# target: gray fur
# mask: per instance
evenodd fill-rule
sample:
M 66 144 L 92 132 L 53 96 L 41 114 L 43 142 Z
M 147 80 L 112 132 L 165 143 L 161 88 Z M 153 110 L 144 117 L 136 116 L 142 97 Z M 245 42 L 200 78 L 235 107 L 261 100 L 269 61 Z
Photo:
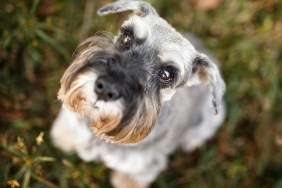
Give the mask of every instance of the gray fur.
M 118 1 L 116 2 L 111 4 L 103 7 L 101 8 L 97 11 L 98 15 L 104 15 L 112 13 L 117 13 L 131 10 L 132 11 L 139 11 L 144 15 L 142 16 L 153 15 L 158 15 L 158 14 L 154 8 L 149 4 L 145 2 L 141 1 Z
M 202 145 L 207 139 L 211 138 L 223 121 L 225 116 L 225 110 L 221 100 L 225 90 L 225 84 L 214 61 L 201 52 L 206 52 L 196 38 L 191 36 L 185 37 L 179 33 L 156 13 L 155 9 L 147 3 L 140 1 L 117 1 L 98 10 L 98 14 L 102 15 L 130 10 L 142 11 L 142 16 L 133 16 L 124 22 L 118 35 L 104 48 L 98 49 L 107 56 L 113 55 L 107 50 L 114 51 L 119 55 L 120 64 L 134 62 L 141 65 L 137 67 L 146 69 L 143 80 L 156 81 L 157 71 L 158 67 L 170 65 L 177 68 L 177 79 L 167 87 L 156 89 L 151 86 L 157 87 L 159 83 L 155 83 L 151 85 L 139 83 L 147 94 L 153 90 L 160 99 L 157 103 L 150 98 L 152 103 L 158 104 L 158 108 L 154 108 L 158 117 L 149 135 L 136 143 L 124 144 L 107 142 L 113 140 L 109 137 L 104 137 L 99 134 L 93 134 L 90 127 L 91 117 L 82 117 L 66 103 L 69 96 L 68 90 L 75 86 L 71 81 L 75 78 L 79 84 L 79 77 L 72 74 L 83 67 L 87 69 L 88 64 L 95 60 L 97 48 L 95 42 L 100 38 L 89 39 L 88 42 L 95 41 L 82 52 L 66 72 L 62 80 L 62 87 L 58 97 L 63 101 L 64 105 L 53 125 L 51 133 L 54 144 L 66 152 L 75 152 L 86 161 L 101 161 L 114 170 L 130 176 L 134 181 L 144 184 L 149 185 L 166 166 L 168 157 L 177 147 L 181 147 L 186 151 L 190 151 Z M 129 32 L 133 29 L 132 43 L 128 49 L 120 50 L 120 42 L 125 32 Z M 120 65 L 115 65 L 117 70 L 128 71 L 134 75 L 142 78 L 142 73 L 138 74 L 131 68 Z M 90 83 L 83 91 L 92 96 L 94 91 Z M 88 70 L 96 69 L 93 73 L 87 72 L 88 76 L 93 74 L 95 77 L 99 77 L 99 71 L 94 66 Z M 122 187 L 116 179 L 113 182 L 116 187 Z M 119 105 L 125 105 L 122 99 Z M 79 67 L 72 70 L 75 65 Z M 114 108 L 118 106 L 111 103 Z M 66 81 L 70 82 L 65 87 Z M 98 61 L 104 62 L 104 58 Z M 215 109 L 216 114 L 212 113 Z M 105 108 L 109 111 L 113 110 Z

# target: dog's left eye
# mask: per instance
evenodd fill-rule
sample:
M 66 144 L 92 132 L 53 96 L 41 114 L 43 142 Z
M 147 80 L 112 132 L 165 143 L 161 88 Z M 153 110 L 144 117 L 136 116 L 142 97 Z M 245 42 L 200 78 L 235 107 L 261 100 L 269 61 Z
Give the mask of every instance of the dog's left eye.
M 131 46 L 133 39 L 131 36 L 127 35 L 121 35 L 118 41 L 119 41 L 119 45 L 120 43 L 123 47 L 128 48 Z
M 169 82 L 173 80 L 173 72 L 169 69 L 165 68 L 165 69 L 160 70 L 158 74 L 161 80 L 165 82 Z

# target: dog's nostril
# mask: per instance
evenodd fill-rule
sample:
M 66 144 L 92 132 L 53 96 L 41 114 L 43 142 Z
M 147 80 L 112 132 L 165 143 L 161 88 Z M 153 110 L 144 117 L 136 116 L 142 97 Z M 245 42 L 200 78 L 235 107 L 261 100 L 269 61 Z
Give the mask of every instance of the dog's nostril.
M 114 100 L 118 97 L 118 95 L 114 93 L 108 93 L 108 98 Z
M 99 100 L 110 101 L 112 101 L 118 99 L 120 96 L 120 94 L 116 85 L 114 82 L 107 79 L 103 77 L 101 77 L 97 79 L 95 83 L 95 93 L 96 93 Z
M 98 83 L 97 86 L 98 89 L 103 89 L 103 84 L 102 83 Z
M 111 100 L 113 98 L 113 94 L 111 93 L 109 93 L 108 96 Z

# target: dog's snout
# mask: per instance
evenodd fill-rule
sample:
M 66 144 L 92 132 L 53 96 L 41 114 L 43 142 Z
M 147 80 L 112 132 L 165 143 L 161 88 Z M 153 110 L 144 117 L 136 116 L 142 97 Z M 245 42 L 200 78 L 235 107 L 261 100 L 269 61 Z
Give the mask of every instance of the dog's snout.
M 120 97 L 120 93 L 116 84 L 112 81 L 104 77 L 101 77 L 97 79 L 95 83 L 95 91 L 99 100 L 109 101 L 113 101 L 119 98 Z

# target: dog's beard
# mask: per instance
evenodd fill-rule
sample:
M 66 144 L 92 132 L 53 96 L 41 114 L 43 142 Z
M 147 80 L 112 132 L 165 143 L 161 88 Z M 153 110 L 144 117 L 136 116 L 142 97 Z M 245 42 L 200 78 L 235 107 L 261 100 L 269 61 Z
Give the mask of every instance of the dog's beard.
M 159 113 L 159 107 L 156 102 L 152 102 L 149 98 L 145 98 L 137 104 L 138 106 L 135 111 L 131 117 L 127 117 L 128 119 L 129 120 L 122 119 L 122 120 L 118 126 L 112 131 L 107 133 L 104 138 L 105 138 L 112 141 L 120 143 L 136 143 L 144 139 L 150 133 L 156 122 L 157 117 Z
M 65 96 L 59 95 L 59 97 L 67 107 L 80 114 L 82 117 L 89 118 L 92 123 L 93 131 L 99 135 L 99 136 L 103 137 L 104 133 L 111 131 L 119 124 L 122 118 L 123 106 L 121 100 L 117 100 L 112 102 L 105 102 L 97 99 L 97 97 L 94 91 L 94 87 L 97 76 L 94 72 L 90 71 L 86 71 L 81 74 L 72 82 L 69 90 Z

